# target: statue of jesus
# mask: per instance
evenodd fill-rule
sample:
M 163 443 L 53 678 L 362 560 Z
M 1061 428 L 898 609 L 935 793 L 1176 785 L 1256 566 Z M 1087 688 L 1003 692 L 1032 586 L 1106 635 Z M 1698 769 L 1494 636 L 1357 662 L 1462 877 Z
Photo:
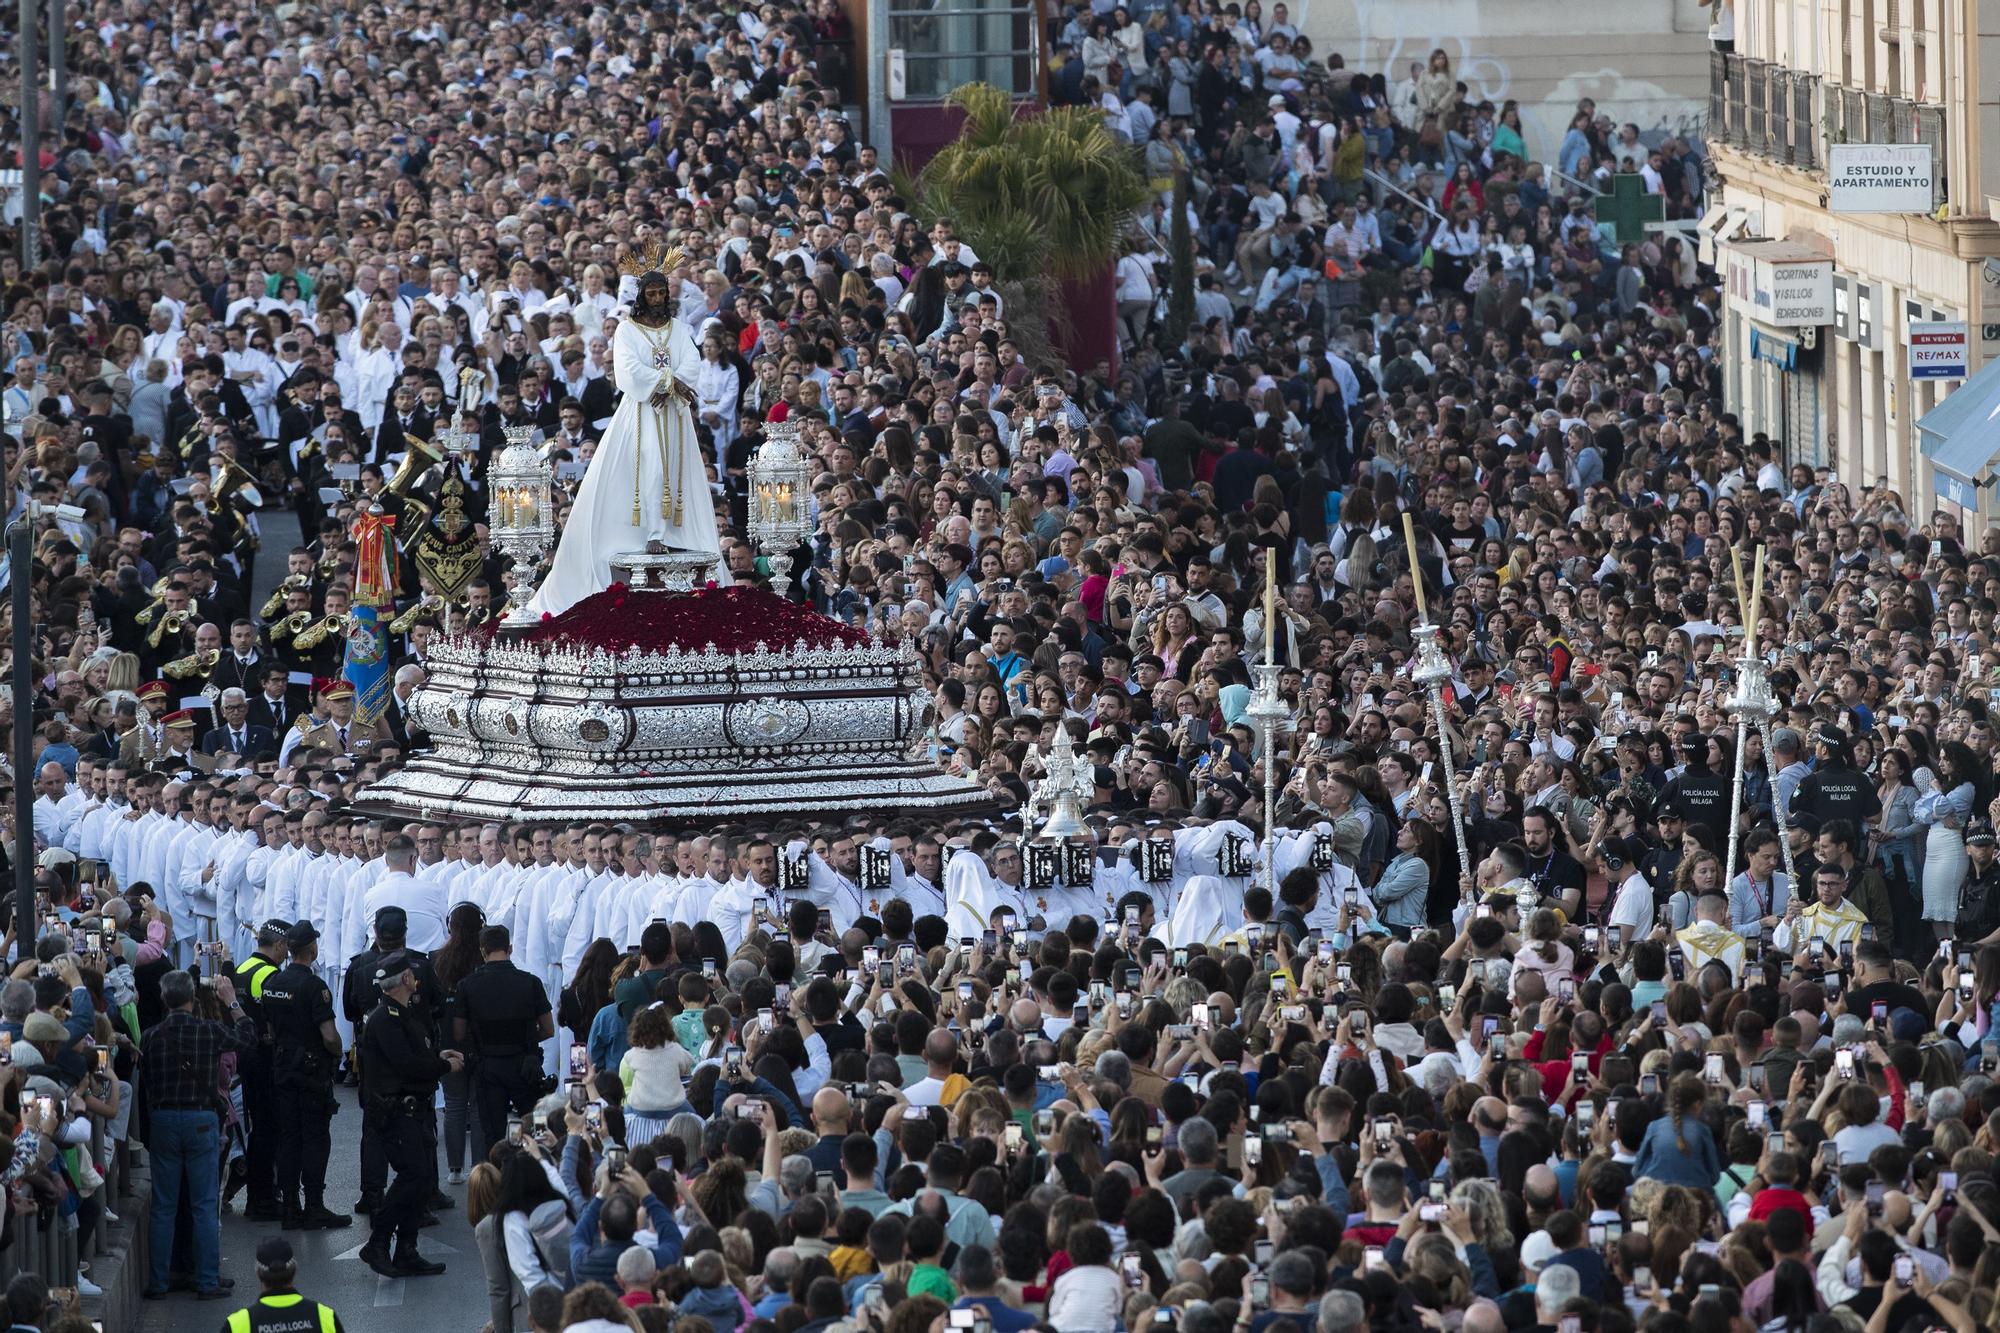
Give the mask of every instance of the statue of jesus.
M 614 333 L 613 377 L 622 397 L 571 506 L 551 567 L 530 607 L 530 613 L 556 615 L 610 585 L 612 558 L 645 550 L 655 541 L 668 550 L 702 552 L 720 562 L 719 540 L 708 477 L 690 409 L 701 357 L 687 324 L 677 316 L 668 271 L 679 263 L 673 254 L 640 276 L 631 308 Z

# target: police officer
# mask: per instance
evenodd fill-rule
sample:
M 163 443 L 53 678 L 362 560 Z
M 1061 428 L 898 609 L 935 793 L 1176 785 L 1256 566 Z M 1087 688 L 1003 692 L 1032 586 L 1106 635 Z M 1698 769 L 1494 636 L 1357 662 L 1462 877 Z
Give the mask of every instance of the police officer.
M 437 1128 L 432 1106 L 442 1074 L 461 1072 L 465 1058 L 455 1049 L 438 1050 L 431 1027 L 414 1005 L 419 983 L 409 955 L 397 949 L 378 960 L 373 977 L 382 998 L 366 1020 L 360 1044 L 364 1138 L 378 1138 L 395 1177 L 373 1214 L 371 1236 L 359 1255 L 378 1274 L 391 1277 L 429 1276 L 444 1273 L 445 1265 L 424 1259 L 417 1251 L 417 1236 L 427 1201 L 437 1190 Z
M 421 951 L 406 949 L 407 915 L 402 907 L 386 906 L 377 911 L 374 922 L 375 947 L 357 954 L 350 960 L 343 989 L 343 1004 L 347 1017 L 357 1033 L 378 999 L 374 978 L 379 961 L 390 953 L 401 953 L 417 977 L 418 991 L 412 1007 L 428 1028 L 434 1045 L 440 1041 L 438 1004 L 441 993 L 429 957 Z M 388 1162 L 378 1136 L 363 1134 L 360 1156 L 361 1195 L 353 1211 L 370 1215 L 381 1200 L 388 1178 Z M 438 1192 L 429 1200 L 432 1208 L 451 1206 L 452 1200 Z
M 1685 767 L 1680 775 L 1669 782 L 1660 795 L 1660 807 L 1675 806 L 1683 812 L 1688 823 L 1710 829 L 1719 847 L 1726 841 L 1731 815 L 1731 795 L 1729 777 L 1711 772 L 1708 762 L 1709 738 L 1692 733 L 1680 744 Z
M 257 1024 L 259 1046 L 238 1063 L 245 1110 L 249 1124 L 245 1157 L 247 1198 L 245 1217 L 251 1221 L 280 1221 L 284 1215 L 274 1178 L 275 1152 L 279 1134 L 273 1085 L 271 1031 L 263 1001 L 264 988 L 286 960 L 285 939 L 291 923 L 273 919 L 258 928 L 255 950 L 234 967 L 233 981 L 248 1016 Z
M 344 1333 L 343 1326 L 332 1308 L 300 1295 L 295 1289 L 297 1266 L 291 1243 L 279 1236 L 264 1240 L 255 1251 L 256 1268 L 261 1296 L 249 1306 L 232 1314 L 224 1324 L 224 1333 Z
M 478 934 L 483 963 L 460 982 L 454 1004 L 453 1041 L 467 1052 L 473 1071 L 473 1093 L 477 1110 L 473 1160 L 483 1161 L 510 1112 L 527 1112 L 547 1090 L 540 1044 L 555 1037 L 554 1018 L 543 982 L 512 964 L 510 931 L 504 926 L 488 925 Z
M 2000 859 L 1996 859 L 1996 835 L 1992 826 L 1982 822 L 1969 825 L 1964 838 L 1969 864 L 1966 879 L 1961 889 L 1959 914 L 1956 929 L 1961 951 L 1968 951 L 1971 945 L 1987 943 L 2000 928 Z M 1968 977 L 1961 976 L 1961 981 L 1970 981 Z
M 351 1225 L 352 1217 L 330 1211 L 323 1200 L 330 1147 L 330 1119 L 338 1110 L 332 1087 L 340 1050 L 330 988 L 313 972 L 319 935 L 311 921 L 299 921 L 285 935 L 291 963 L 263 984 L 264 1009 L 272 1034 L 271 1057 L 276 1114 L 285 1131 L 275 1147 L 277 1189 L 286 1230 L 343 1228 Z
M 1792 800 L 1791 810 L 1794 816 L 1810 814 L 1822 825 L 1833 819 L 1846 819 L 1858 830 L 1867 820 L 1881 814 L 1882 808 L 1876 783 L 1853 768 L 1850 742 L 1843 732 L 1827 724 L 1814 734 L 1817 763 L 1816 769 L 1800 781 Z

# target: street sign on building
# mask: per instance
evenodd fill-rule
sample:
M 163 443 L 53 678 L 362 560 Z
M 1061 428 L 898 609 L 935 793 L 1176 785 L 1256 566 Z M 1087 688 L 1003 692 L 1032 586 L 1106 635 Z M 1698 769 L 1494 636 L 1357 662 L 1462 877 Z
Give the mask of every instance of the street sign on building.
M 1828 147 L 1828 209 L 1834 213 L 1929 213 L 1934 206 L 1934 172 L 1931 147 L 1926 144 L 1838 144 Z
M 1831 324 L 1836 321 L 1833 263 L 1813 246 L 1789 240 L 1736 241 L 1724 246 L 1726 296 L 1753 318 L 1775 328 L 1800 328 Z
M 1962 321 L 1926 321 L 1907 324 L 1908 367 L 1911 381 L 1964 379 L 1968 372 L 1968 325 Z

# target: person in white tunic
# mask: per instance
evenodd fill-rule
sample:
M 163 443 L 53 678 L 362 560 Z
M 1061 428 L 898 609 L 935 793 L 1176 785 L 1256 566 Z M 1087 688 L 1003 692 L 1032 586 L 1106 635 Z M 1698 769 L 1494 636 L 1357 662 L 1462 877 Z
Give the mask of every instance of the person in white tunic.
M 282 848 L 272 860 L 265 877 L 265 900 L 260 909 L 260 919 L 274 918 L 294 922 L 298 921 L 297 898 L 299 877 L 306 858 L 301 814 L 294 812 L 284 816 L 285 841 Z
M 728 955 L 733 955 L 746 936 L 757 924 L 757 905 L 760 899 L 765 903 L 764 921 L 783 931 L 784 912 L 788 905 L 787 895 L 778 887 L 777 850 L 768 840 L 756 839 L 745 845 L 739 857 L 744 874 L 727 882 L 709 901 L 709 909 L 704 919 L 713 921 L 721 932 Z M 711 866 L 724 846 L 720 838 L 710 846 Z
M 551 939 L 562 938 L 561 950 L 552 960 L 552 968 L 559 970 L 554 982 L 558 989 L 576 974 L 585 952 L 597 937 L 593 930 L 599 900 L 612 880 L 603 839 L 595 834 L 586 834 L 584 841 L 584 871 L 574 885 L 574 894 L 567 901 L 558 900 L 551 914 Z
M 209 864 L 202 870 L 202 885 L 208 896 L 206 905 L 198 899 L 195 904 L 198 926 L 212 921 L 210 939 L 228 945 L 234 957 L 244 956 L 235 952 L 237 927 L 235 881 L 241 865 L 255 845 L 255 835 L 237 821 L 247 818 L 247 811 L 231 811 L 231 829 L 214 846 Z
M 487 924 L 503 926 L 513 931 L 516 908 L 522 890 L 533 870 L 532 844 L 524 834 L 514 842 L 509 852 L 509 859 L 493 873 L 482 891 L 482 908 Z
M 1281 882 L 1292 869 L 1312 864 L 1316 855 L 1320 862 L 1320 892 L 1313 906 L 1306 914 L 1307 925 L 1330 936 L 1338 932 L 1340 907 L 1349 888 L 1360 888 L 1358 875 L 1332 855 L 1333 828 L 1330 822 L 1322 821 L 1304 830 L 1280 830 L 1274 856 L 1275 878 Z
M 611 584 L 611 558 L 624 553 L 645 551 L 654 541 L 671 550 L 701 552 L 720 562 L 720 549 L 707 472 L 697 441 L 691 409 L 700 359 L 688 324 L 674 313 L 669 275 L 655 268 L 641 276 L 632 309 L 619 323 L 613 339 L 614 378 L 623 397 L 595 451 L 571 508 L 551 566 L 528 610 L 531 616 L 558 615 Z M 677 251 L 660 260 L 670 270 L 680 265 Z
M 192 826 L 176 837 L 168 849 L 161 884 L 157 885 L 161 905 L 172 920 L 176 965 L 184 968 L 192 961 L 194 944 L 198 941 L 194 916 L 195 890 L 200 888 L 200 874 L 208 863 L 220 832 L 212 822 L 214 805 L 212 795 L 204 792 L 190 811 Z
M 407 947 L 430 953 L 440 949 L 447 938 L 446 925 L 448 906 L 443 887 L 418 880 L 413 873 L 416 857 L 415 841 L 399 833 L 384 844 L 381 860 L 384 872 L 362 897 L 362 917 L 371 923 L 381 908 L 394 905 L 404 909 L 408 922 L 405 942 Z
M 1172 948 L 1183 948 L 1193 944 L 1212 946 L 1243 928 L 1242 893 L 1217 876 L 1198 875 L 1191 878 L 1176 903 L 1172 916 L 1155 927 L 1154 935 Z
M 993 846 L 991 869 L 977 853 L 968 849 L 958 851 L 946 864 L 945 881 L 952 938 L 977 938 L 988 930 L 997 929 L 997 916 L 1012 912 L 1019 927 L 1039 933 L 1047 924 L 1033 913 L 1034 901 L 1018 887 L 1021 866 L 1018 846 L 1004 841 Z
M 789 859 L 806 858 L 808 874 L 806 887 L 792 896 L 812 901 L 819 908 L 828 912 L 837 932 L 849 930 L 865 913 L 863 895 L 855 879 L 841 872 L 819 853 L 810 851 L 803 839 L 787 843 L 786 854 Z
M 248 940 L 243 957 L 255 946 L 257 928 L 264 922 L 270 920 L 268 878 L 272 865 L 288 848 L 283 811 L 276 806 L 259 806 L 255 812 L 258 845 L 247 858 L 241 871 L 237 912 Z

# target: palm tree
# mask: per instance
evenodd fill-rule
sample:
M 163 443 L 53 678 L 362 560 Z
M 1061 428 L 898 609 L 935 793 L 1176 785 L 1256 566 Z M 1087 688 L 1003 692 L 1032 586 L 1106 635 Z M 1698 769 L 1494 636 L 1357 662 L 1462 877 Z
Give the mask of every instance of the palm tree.
M 957 88 L 949 99 L 966 113 L 960 137 L 940 151 L 923 169 L 917 182 L 920 213 L 950 217 L 956 230 L 993 269 L 996 282 L 1030 284 L 1044 276 L 1061 281 L 1098 277 L 1116 259 L 1127 224 L 1150 195 L 1139 152 L 1106 129 L 1099 108 L 1064 106 L 1021 115 L 1007 93 L 987 83 L 973 83 Z

